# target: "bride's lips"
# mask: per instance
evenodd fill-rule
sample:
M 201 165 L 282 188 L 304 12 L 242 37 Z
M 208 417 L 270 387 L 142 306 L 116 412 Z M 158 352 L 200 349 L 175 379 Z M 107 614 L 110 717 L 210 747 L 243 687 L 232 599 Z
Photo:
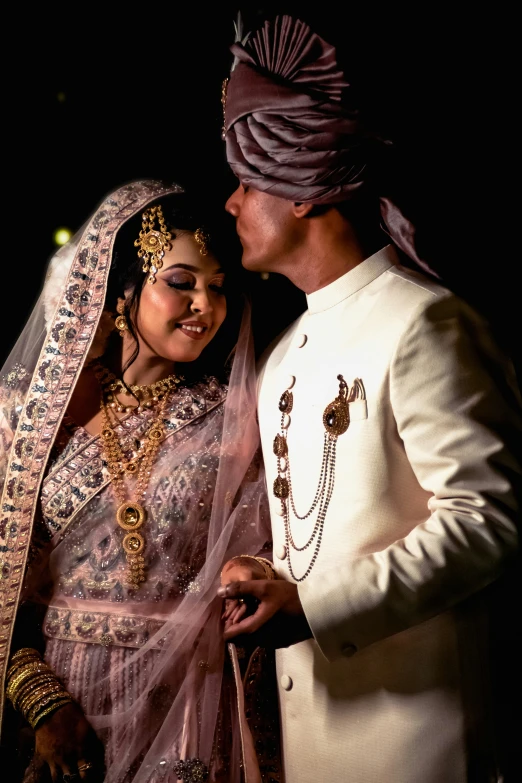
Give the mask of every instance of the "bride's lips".
M 200 322 L 195 321 L 193 322 L 185 322 L 177 324 L 177 328 L 185 335 L 190 338 L 194 340 L 200 340 L 205 338 L 207 332 L 209 327 L 207 325 Z

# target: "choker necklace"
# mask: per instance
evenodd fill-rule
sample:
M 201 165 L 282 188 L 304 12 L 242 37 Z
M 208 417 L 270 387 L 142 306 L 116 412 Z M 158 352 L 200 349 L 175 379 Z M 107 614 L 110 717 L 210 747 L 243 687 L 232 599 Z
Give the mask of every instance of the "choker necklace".
M 158 404 L 171 390 L 176 388 L 185 378 L 172 374 L 165 378 L 148 385 L 127 384 L 116 376 L 99 362 L 92 366 L 94 373 L 102 388 L 102 392 L 106 397 L 108 406 L 119 412 L 130 412 L 135 411 L 140 412 L 145 408 L 150 408 Z M 137 402 L 136 406 L 123 405 L 118 399 L 117 393 L 124 393 L 133 396 Z
M 350 420 L 348 403 L 357 392 L 358 378 L 350 391 L 342 375 L 338 375 L 339 392 L 336 398 L 325 407 L 322 418 L 325 430 L 322 461 L 320 475 L 314 498 L 308 511 L 302 515 L 297 512 L 293 493 L 288 445 L 288 432 L 290 425 L 290 416 L 293 406 L 293 393 L 288 389 L 281 395 L 278 406 L 281 413 L 281 432 L 274 437 L 273 450 L 277 458 L 277 467 L 278 475 L 273 484 L 273 493 L 281 502 L 285 533 L 285 542 L 290 575 L 297 582 L 303 581 L 310 573 L 317 559 L 321 543 L 325 519 L 334 488 L 337 438 L 347 430 Z M 290 520 L 290 508 L 297 519 L 306 520 L 317 507 L 317 517 L 312 533 L 304 545 L 297 547 L 292 534 Z M 300 578 L 296 577 L 291 563 L 290 550 L 301 552 L 311 546 L 315 539 L 315 545 L 313 555 L 305 572 Z
M 122 544 L 128 564 L 128 584 L 137 590 L 141 583 L 145 581 L 145 563 L 143 555 L 145 540 L 141 529 L 147 518 L 147 513 L 142 504 L 145 495 L 153 464 L 160 444 L 164 437 L 162 414 L 169 397 L 168 393 L 163 394 L 154 413 L 150 427 L 137 454 L 129 462 L 125 459 L 123 450 L 117 438 L 116 429 L 119 423 L 112 408 L 105 403 L 102 387 L 100 406 L 102 417 L 101 439 L 115 495 L 119 503 L 116 514 L 117 523 L 125 532 Z M 136 476 L 133 500 L 126 500 L 124 474 Z M 111 423 L 111 412 L 116 421 Z

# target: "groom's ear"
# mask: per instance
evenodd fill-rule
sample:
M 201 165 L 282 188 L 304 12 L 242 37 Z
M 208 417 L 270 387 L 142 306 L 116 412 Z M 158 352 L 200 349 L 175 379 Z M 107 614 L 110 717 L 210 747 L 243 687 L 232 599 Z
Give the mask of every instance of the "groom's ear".
M 293 202 L 293 213 L 296 218 L 303 218 L 309 215 L 312 210 L 314 205 L 310 203 L 300 202 Z

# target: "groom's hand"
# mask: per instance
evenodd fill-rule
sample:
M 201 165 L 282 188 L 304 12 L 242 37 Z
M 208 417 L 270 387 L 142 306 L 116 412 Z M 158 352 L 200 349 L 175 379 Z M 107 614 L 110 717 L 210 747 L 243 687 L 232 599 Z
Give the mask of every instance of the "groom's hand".
M 312 633 L 303 610 L 296 585 L 281 579 L 271 580 L 235 581 L 218 588 L 218 596 L 227 599 L 243 599 L 250 605 L 257 604 L 255 611 L 240 620 L 229 624 L 225 623 L 224 638 L 227 642 L 233 640 L 240 645 L 242 641 L 241 637 L 249 636 L 249 641 L 265 648 L 275 648 L 286 647 L 312 637 Z

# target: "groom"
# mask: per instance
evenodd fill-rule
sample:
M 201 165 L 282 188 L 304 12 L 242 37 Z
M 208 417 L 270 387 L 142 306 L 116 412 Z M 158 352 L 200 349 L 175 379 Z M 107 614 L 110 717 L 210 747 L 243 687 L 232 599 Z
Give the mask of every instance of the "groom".
M 286 783 L 343 783 L 455 783 L 508 779 L 508 761 L 502 756 L 491 667 L 491 626 L 497 601 L 517 553 L 521 465 L 516 456 L 522 433 L 520 399 L 508 363 L 503 360 L 480 316 L 439 282 L 414 245 L 415 233 L 384 177 L 392 146 L 365 126 L 334 48 L 296 17 L 280 16 L 232 47 L 235 60 L 224 98 L 227 159 L 240 184 L 227 202 L 243 247 L 243 264 L 248 270 L 283 274 L 306 294 L 307 309 L 266 351 L 259 368 L 258 409 L 271 510 L 276 581 L 236 582 L 219 589 L 229 599 L 252 595 L 260 601 L 255 614 L 225 628 L 226 640 L 251 634 L 262 645 L 276 647 Z

